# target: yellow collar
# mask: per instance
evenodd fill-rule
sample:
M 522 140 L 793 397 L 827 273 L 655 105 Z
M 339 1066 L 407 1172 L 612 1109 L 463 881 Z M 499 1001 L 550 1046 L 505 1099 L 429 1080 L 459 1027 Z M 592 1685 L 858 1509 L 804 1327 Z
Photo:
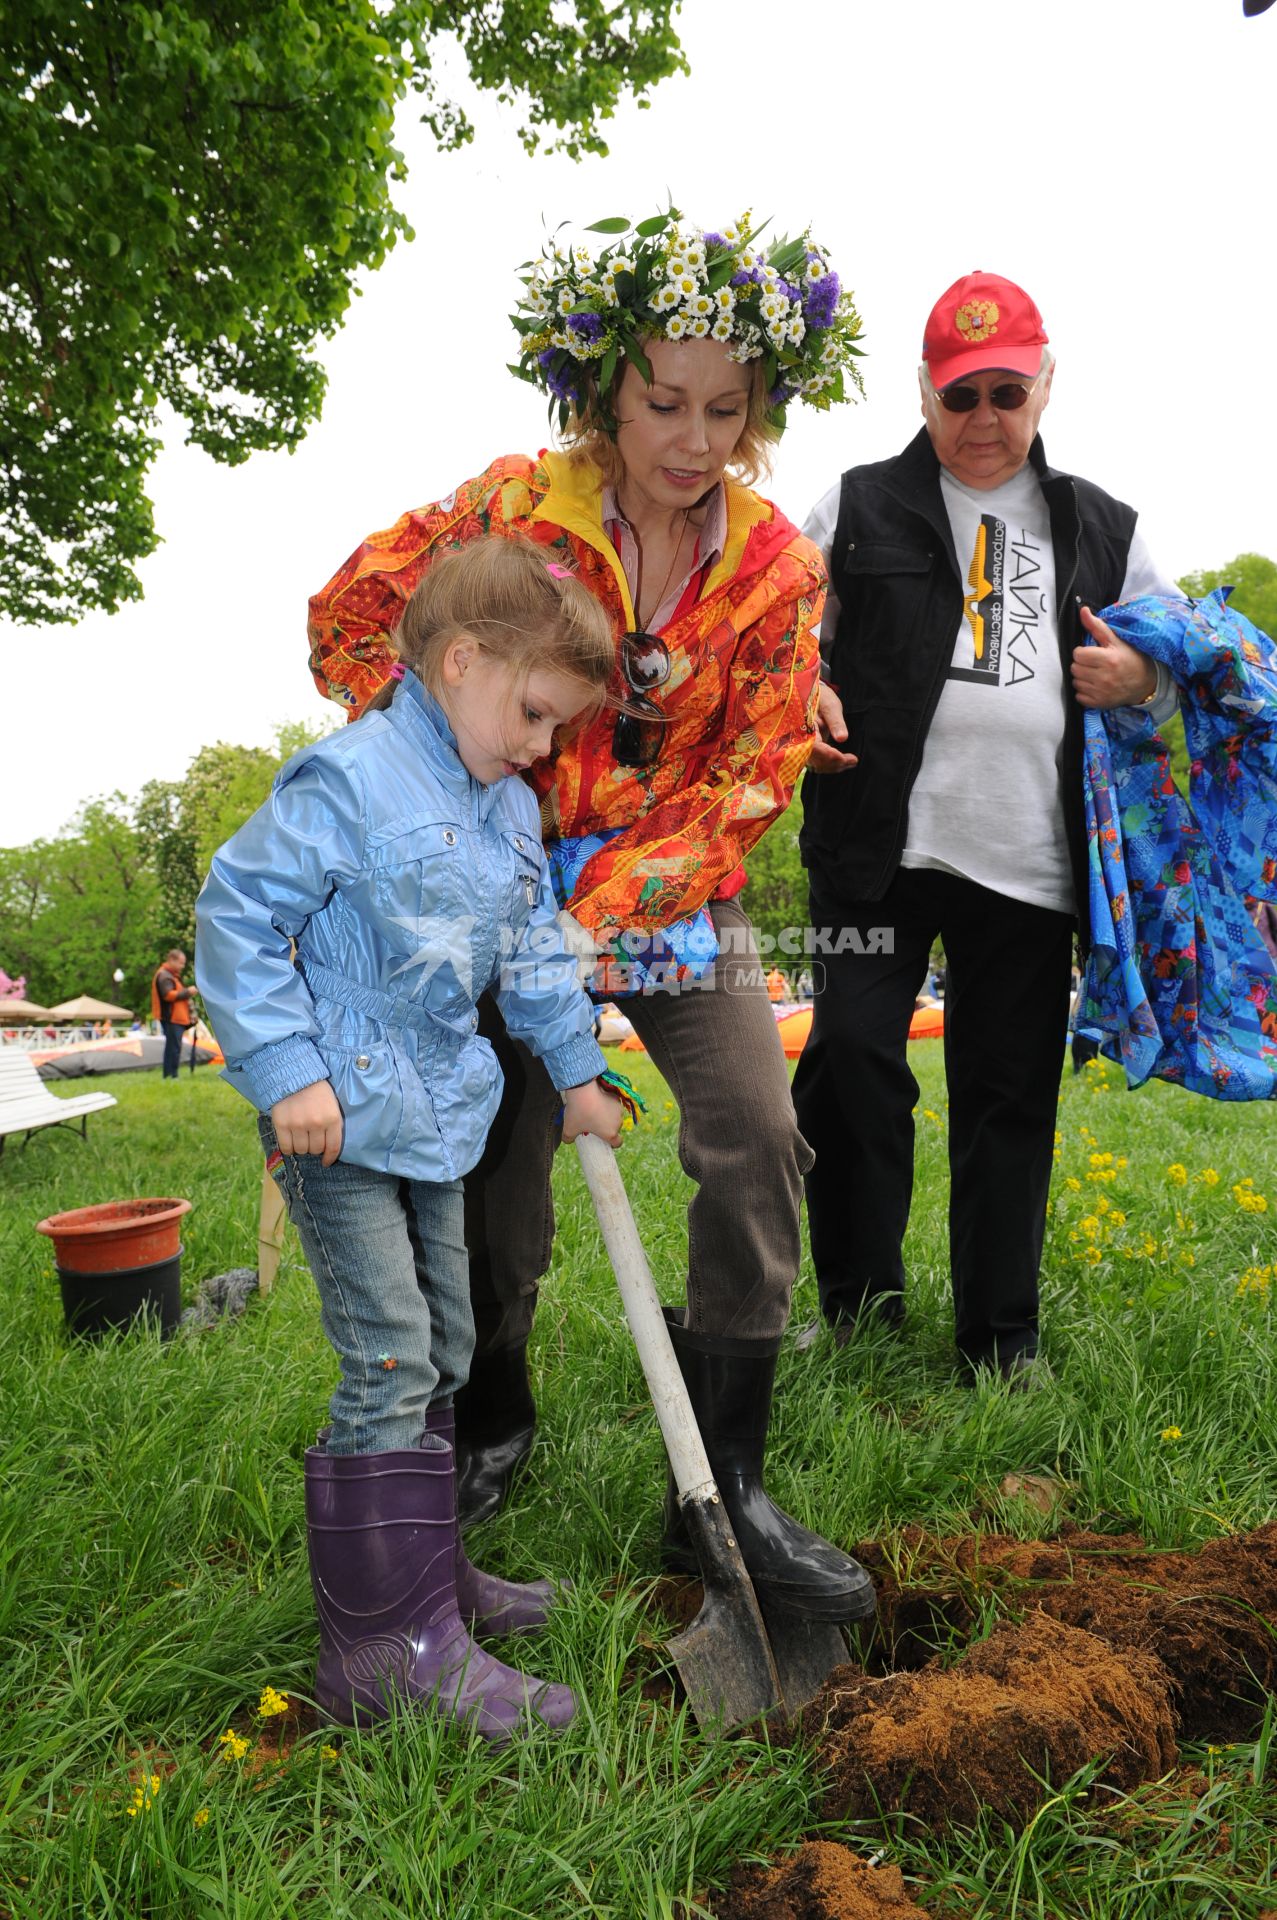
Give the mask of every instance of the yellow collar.
M 541 463 L 550 479 L 548 490 L 529 518 L 561 526 L 600 553 L 612 569 L 629 629 L 636 625 L 630 588 L 618 555 L 602 528 L 602 474 L 592 464 L 572 462 L 563 452 L 549 451 L 541 455 Z M 751 489 L 726 480 L 727 528 L 723 551 L 706 584 L 706 595 L 718 589 L 737 572 L 752 528 L 772 518 L 772 507 Z

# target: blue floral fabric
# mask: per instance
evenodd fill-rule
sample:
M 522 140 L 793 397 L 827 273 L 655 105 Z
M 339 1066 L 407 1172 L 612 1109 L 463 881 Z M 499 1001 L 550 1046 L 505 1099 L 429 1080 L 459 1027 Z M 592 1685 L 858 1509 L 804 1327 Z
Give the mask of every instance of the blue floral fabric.
M 1101 1035 L 1101 1051 L 1124 1066 L 1129 1086 L 1161 1077 L 1213 1098 L 1241 1100 L 1277 1098 L 1277 965 L 1253 922 L 1256 901 L 1277 901 L 1277 646 L 1228 605 L 1226 588 L 1195 603 L 1149 595 L 1109 609 L 1101 615 L 1120 637 L 1168 667 L 1179 689 L 1191 770 L 1188 800 L 1174 786 L 1166 745 L 1146 714 L 1129 707 L 1085 713 L 1085 802 L 1089 841 L 1092 945 L 1076 1024 Z
M 676 984 L 687 978 L 701 979 L 718 954 L 718 940 L 708 908 L 702 907 L 694 916 L 678 919 L 655 935 L 637 930 L 623 932 L 611 952 L 603 957 L 591 990 L 594 998 L 607 1001 Z M 597 852 L 623 828 L 608 832 L 562 839 L 546 847 L 552 883 L 561 907 L 571 899 L 580 873 Z

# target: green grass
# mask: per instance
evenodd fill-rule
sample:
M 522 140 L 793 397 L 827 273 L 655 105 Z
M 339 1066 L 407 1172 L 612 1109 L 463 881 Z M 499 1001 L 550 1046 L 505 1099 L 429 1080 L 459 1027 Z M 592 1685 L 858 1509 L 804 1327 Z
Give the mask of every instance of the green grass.
M 656 1565 L 661 1447 L 573 1155 L 559 1158 L 559 1240 L 534 1334 L 542 1440 L 510 1508 L 472 1544 L 514 1577 L 548 1569 L 574 1577 L 575 1595 L 536 1652 L 537 1671 L 578 1686 L 586 1707 L 569 1736 L 494 1755 L 476 1741 L 422 1720 L 363 1736 L 306 1736 L 277 1767 L 222 1757 L 219 1735 L 252 1729 L 261 1688 L 308 1694 L 315 1646 L 302 1520 L 302 1464 L 336 1374 L 292 1237 L 276 1290 L 237 1320 L 163 1344 L 146 1329 L 99 1345 L 67 1341 L 42 1215 L 135 1193 L 189 1195 L 183 1286 L 254 1259 L 260 1165 L 250 1113 L 206 1072 L 167 1086 L 150 1075 L 112 1080 L 120 1107 L 91 1119 L 89 1144 L 46 1132 L 0 1159 L 0 1262 L 4 1307 L 0 1410 L 0 1912 L 20 1920 L 432 1916 L 633 1919 L 709 1909 L 736 1861 L 768 1857 L 817 1829 L 820 1782 L 803 1751 L 745 1740 L 706 1744 L 681 1712 L 643 1694 L 662 1630 L 643 1604 Z M 921 1091 L 908 1332 L 783 1356 L 769 1477 L 776 1497 L 839 1541 L 994 1524 L 1029 1535 L 1047 1523 L 996 1492 L 1008 1470 L 1051 1472 L 1071 1483 L 1071 1517 L 1171 1547 L 1254 1526 L 1277 1513 L 1277 1393 L 1271 1268 L 1277 1252 L 1277 1143 L 1271 1110 L 1211 1104 L 1159 1085 L 1127 1097 L 1111 1067 L 1066 1080 L 1044 1286 L 1045 1343 L 1057 1384 L 1035 1396 L 961 1387 L 954 1373 L 945 1247 L 945 1112 L 941 1053 L 914 1048 Z M 1275 1796 L 1265 1734 L 1243 1750 L 1186 1756 L 1204 1769 L 1196 1785 L 1116 1806 L 1084 1778 L 1058 1789 L 1025 1835 L 989 1825 L 936 1840 L 897 1820 L 836 1835 L 902 1865 L 922 1906 L 967 1917 L 1255 1915 L 1274 1904 Z M 686 1184 L 676 1162 L 674 1112 L 652 1067 L 638 1062 L 651 1115 L 624 1147 L 623 1165 L 658 1286 L 681 1297 Z M 809 1271 L 795 1299 L 795 1324 L 816 1310 Z

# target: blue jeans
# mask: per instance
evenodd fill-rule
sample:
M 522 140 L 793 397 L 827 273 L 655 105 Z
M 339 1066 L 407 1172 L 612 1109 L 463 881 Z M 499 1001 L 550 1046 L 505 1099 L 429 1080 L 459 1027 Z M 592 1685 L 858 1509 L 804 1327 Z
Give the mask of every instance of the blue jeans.
M 407 1180 L 340 1161 L 324 1168 L 321 1156 L 280 1156 L 270 1119 L 260 1116 L 259 1130 L 270 1170 L 284 1197 L 320 1295 L 322 1328 L 341 1361 L 341 1379 L 330 1403 L 331 1425 L 326 1447 L 334 1454 L 361 1454 L 411 1448 L 419 1442 L 430 1406 L 448 1405 L 467 1378 L 474 1344 L 461 1182 L 431 1183 Z
M 162 1078 L 178 1078 L 183 1040 L 189 1029 L 185 1026 L 171 1022 L 161 1021 L 161 1029 L 164 1039 L 164 1049 L 162 1067 Z

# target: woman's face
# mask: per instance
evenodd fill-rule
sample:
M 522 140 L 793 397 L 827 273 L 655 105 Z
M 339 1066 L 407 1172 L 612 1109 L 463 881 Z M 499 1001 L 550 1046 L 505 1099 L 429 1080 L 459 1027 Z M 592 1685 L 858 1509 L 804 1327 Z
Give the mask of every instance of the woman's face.
M 642 505 L 673 512 L 690 507 L 720 480 L 746 424 L 751 378 L 748 366 L 731 361 L 724 343 L 701 339 L 675 342 L 660 340 L 643 344 L 654 377 L 649 387 L 635 368 L 628 363 L 616 395 L 617 445 L 626 471 L 621 491 L 627 507 Z

